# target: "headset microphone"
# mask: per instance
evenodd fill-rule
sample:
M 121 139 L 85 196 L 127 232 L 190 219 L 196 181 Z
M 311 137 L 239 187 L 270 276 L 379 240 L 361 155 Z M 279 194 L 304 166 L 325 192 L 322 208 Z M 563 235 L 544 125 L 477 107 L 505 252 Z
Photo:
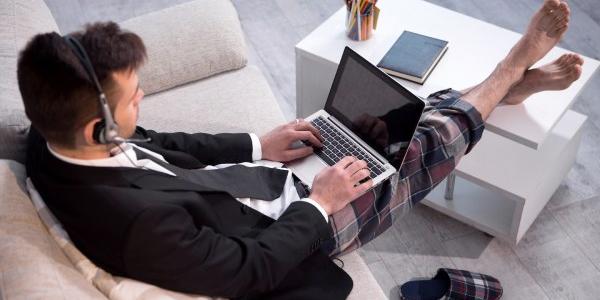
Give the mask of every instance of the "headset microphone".
M 77 39 L 69 35 L 62 37 L 78 59 L 86 72 L 90 80 L 98 92 L 98 96 L 101 112 L 103 116 L 103 120 L 97 123 L 94 127 L 93 137 L 95 141 L 101 144 L 118 144 L 128 142 L 150 142 L 151 138 L 137 139 L 131 139 L 123 138 L 118 135 L 119 126 L 114 120 L 108 104 L 105 93 L 103 91 L 92 64 L 84 48 Z
M 153 139 L 150 138 L 138 139 L 127 138 L 127 139 L 116 136 L 114 141 L 116 142 L 123 143 L 130 143 L 128 142 L 135 143 L 140 143 L 149 142 Z

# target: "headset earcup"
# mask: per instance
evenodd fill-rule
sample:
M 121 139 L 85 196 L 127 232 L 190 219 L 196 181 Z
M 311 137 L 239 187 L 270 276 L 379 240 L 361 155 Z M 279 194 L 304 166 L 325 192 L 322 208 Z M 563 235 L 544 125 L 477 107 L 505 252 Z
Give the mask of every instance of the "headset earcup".
M 100 144 L 104 144 L 101 137 L 103 136 L 105 128 L 106 128 L 105 120 L 103 118 L 102 120 L 95 123 L 94 125 L 93 134 L 93 138 L 96 143 Z

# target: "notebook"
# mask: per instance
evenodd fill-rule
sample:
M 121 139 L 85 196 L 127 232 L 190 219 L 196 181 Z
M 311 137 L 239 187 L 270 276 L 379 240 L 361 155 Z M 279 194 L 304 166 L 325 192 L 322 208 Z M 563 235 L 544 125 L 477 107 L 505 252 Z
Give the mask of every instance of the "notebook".
M 427 78 L 435 66 L 448 48 L 448 42 L 443 40 L 438 39 L 408 31 L 404 31 L 383 58 L 377 65 L 381 69 L 388 74 L 422 84 Z

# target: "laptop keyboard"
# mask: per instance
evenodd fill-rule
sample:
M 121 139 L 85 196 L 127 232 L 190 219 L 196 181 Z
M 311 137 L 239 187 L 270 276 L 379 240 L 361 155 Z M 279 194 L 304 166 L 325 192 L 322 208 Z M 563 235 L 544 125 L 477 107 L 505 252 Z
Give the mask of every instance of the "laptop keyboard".
M 366 162 L 370 171 L 370 177 L 373 178 L 383 173 L 385 170 L 380 162 L 374 160 L 363 150 L 322 117 L 318 117 L 310 122 L 314 127 L 318 129 L 323 139 L 323 148 L 319 149 L 315 149 L 314 153 L 328 164 L 333 165 L 346 156 L 353 156 Z

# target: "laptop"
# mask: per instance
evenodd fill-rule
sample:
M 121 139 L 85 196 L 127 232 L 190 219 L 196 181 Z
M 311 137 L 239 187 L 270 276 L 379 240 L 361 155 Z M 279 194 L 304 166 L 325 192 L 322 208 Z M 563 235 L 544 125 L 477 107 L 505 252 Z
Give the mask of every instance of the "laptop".
M 344 157 L 350 155 L 367 162 L 374 187 L 398 171 L 404 160 L 408 147 L 417 127 L 425 106 L 424 101 L 409 91 L 392 78 L 348 47 L 345 48 L 324 108 L 304 119 L 318 129 L 323 139 L 323 149 L 315 148 L 315 152 L 307 157 L 285 164 L 301 181 L 311 187 L 315 176 L 323 169 L 336 163 Z

